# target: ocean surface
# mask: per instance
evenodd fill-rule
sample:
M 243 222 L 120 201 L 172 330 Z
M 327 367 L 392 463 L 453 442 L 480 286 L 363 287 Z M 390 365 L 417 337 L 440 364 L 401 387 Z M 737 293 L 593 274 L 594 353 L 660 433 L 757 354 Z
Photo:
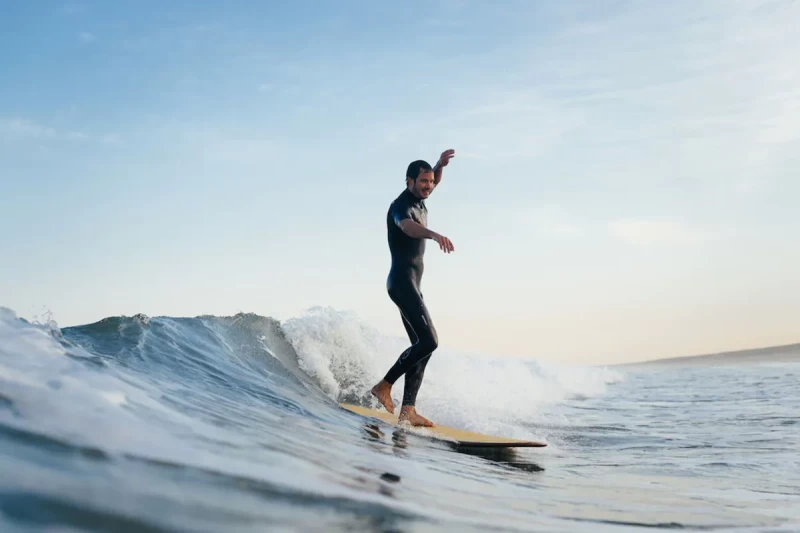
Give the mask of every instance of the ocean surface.
M 676 528 L 741 531 L 800 531 L 800 363 L 751 361 L 728 365 L 651 365 L 612 367 L 582 367 L 447 351 L 445 341 L 429 363 L 417 410 L 437 423 L 506 436 L 547 440 L 548 447 L 499 452 L 463 450 L 344 411 L 337 401 L 360 402 L 405 345 L 405 340 L 383 337 L 355 316 L 325 308 L 312 309 L 302 317 L 285 321 L 245 314 L 229 317 L 112 317 L 81 327 L 60 328 L 54 323 L 31 323 L 0 307 L 0 531 L 198 531 L 207 532 L 314 531 L 426 532 L 431 531 L 647 531 Z M 402 394 L 402 378 L 393 391 L 398 402 Z

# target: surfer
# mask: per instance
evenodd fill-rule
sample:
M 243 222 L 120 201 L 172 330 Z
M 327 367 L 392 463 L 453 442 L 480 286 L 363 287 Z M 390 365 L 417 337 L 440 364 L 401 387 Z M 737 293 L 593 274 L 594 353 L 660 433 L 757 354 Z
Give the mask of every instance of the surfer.
M 434 426 L 431 421 L 417 413 L 415 407 L 416 397 L 422 382 L 426 365 L 432 353 L 438 346 L 438 336 L 420 290 L 423 267 L 423 257 L 427 238 L 436 241 L 442 251 L 448 253 L 455 251 L 452 242 L 446 237 L 427 228 L 427 209 L 425 201 L 442 179 L 443 169 L 455 155 L 454 149 L 444 151 L 433 168 L 424 160 L 410 162 L 406 174 L 406 188 L 391 204 L 387 213 L 388 242 L 391 256 L 391 266 L 387 281 L 387 292 L 400 311 L 402 320 L 411 344 L 400 356 L 381 381 L 372 388 L 371 392 L 391 414 L 395 413 L 390 390 L 400 376 L 405 375 L 405 384 L 402 405 L 398 420 L 417 426 Z

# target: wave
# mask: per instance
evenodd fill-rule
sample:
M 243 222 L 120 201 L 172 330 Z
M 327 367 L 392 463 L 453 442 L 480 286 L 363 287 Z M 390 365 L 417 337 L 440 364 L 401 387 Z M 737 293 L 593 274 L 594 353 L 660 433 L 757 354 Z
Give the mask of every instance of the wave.
M 579 399 L 604 394 L 608 385 L 623 380 L 623 373 L 603 368 L 579 367 L 477 353 L 464 353 L 439 347 L 428 364 L 424 382 L 418 398 L 418 409 L 434 417 L 438 423 L 483 432 L 498 432 L 532 439 L 530 425 L 547 412 L 548 407 L 570 399 Z M 316 307 L 303 316 L 286 321 L 282 326 L 287 338 L 296 351 L 300 367 L 315 379 L 324 392 L 337 401 L 370 403 L 367 392 L 371 386 L 378 382 L 408 344 L 408 340 L 401 337 L 387 337 L 363 322 L 354 313 L 344 313 L 330 308 Z M 398 405 L 402 397 L 402 377 L 393 388 L 393 398 Z
M 420 411 L 440 424 L 522 438 L 545 438 L 549 447 L 504 455 L 452 453 L 448 446 L 373 423 L 337 407 L 336 401 L 371 402 L 366 393 L 407 345 L 405 337 L 384 335 L 354 314 L 320 306 L 285 322 L 257 315 L 178 317 L 117 316 L 75 327 L 59 328 L 55 322 L 31 323 L 0 307 L 0 528 L 46 525 L 95 531 L 106 526 L 209 531 L 264 528 L 363 529 L 365 516 L 373 517 L 376 530 L 410 527 L 484 530 L 488 528 L 572 530 L 576 520 L 661 525 L 664 511 L 684 525 L 713 519 L 728 524 L 726 513 L 700 519 L 687 506 L 696 490 L 709 490 L 721 509 L 725 507 L 728 481 L 744 471 L 746 486 L 766 487 L 764 461 L 753 470 L 752 451 L 759 428 L 743 433 L 729 424 L 710 426 L 692 422 L 710 415 L 704 404 L 687 401 L 665 421 L 662 407 L 696 386 L 694 375 L 628 372 L 448 350 L 446 338 L 429 364 L 418 404 Z M 787 392 L 777 404 L 762 391 L 773 375 L 755 374 L 748 378 L 758 404 L 725 394 L 746 375 L 739 372 L 707 382 L 729 404 L 748 409 L 749 423 L 775 429 L 791 418 L 793 368 L 776 374 Z M 784 463 L 791 454 L 791 435 L 780 445 L 770 440 L 768 464 Z M 772 523 L 753 501 L 744 520 L 762 525 Z M 641 512 L 641 497 L 672 503 L 657 511 Z M 614 492 L 619 511 L 609 514 L 607 494 Z M 714 452 L 714 437 L 727 433 L 723 448 Z M 778 476 L 789 495 L 795 480 Z M 666 481 L 661 490 L 652 487 L 652 475 Z M 404 392 L 401 379 L 393 392 L 397 402 Z M 713 478 L 685 476 L 687 469 Z M 623 388 L 612 385 L 630 376 Z
M 407 340 L 383 335 L 351 313 L 320 307 L 287 321 L 254 315 L 179 317 L 116 316 L 81 326 L 59 328 L 55 322 L 35 323 L 20 318 L 10 309 L 0 308 L 0 490 L 0 529 L 5 510 L 45 505 L 54 516 L 67 512 L 53 523 L 71 523 L 74 509 L 91 516 L 113 516 L 115 520 L 155 519 L 141 497 L 133 514 L 126 510 L 129 498 L 158 492 L 159 499 L 183 510 L 182 524 L 191 523 L 194 508 L 218 509 L 220 522 L 230 519 L 226 511 L 247 500 L 245 514 L 264 520 L 264 504 L 270 507 L 269 517 L 288 514 L 282 504 L 300 506 L 302 502 L 347 502 L 353 509 L 374 508 L 376 515 L 459 522 L 460 509 L 451 513 L 381 497 L 386 480 L 415 477 L 399 454 L 404 444 L 380 431 L 365 431 L 364 420 L 336 406 L 339 401 L 370 402 L 366 392 L 404 348 Z M 439 349 L 428 367 L 418 406 L 439 423 L 524 438 L 542 438 L 535 417 L 563 399 L 599 393 L 615 378 L 604 373 L 482 355 L 453 353 Z M 174 492 L 172 483 L 185 483 L 186 491 Z M 393 391 L 398 401 L 402 394 L 402 379 Z M 459 468 L 474 468 L 468 459 Z M 216 504 L 223 497 L 224 509 Z
M 93 445 L 119 445 L 153 432 L 152 421 L 213 435 L 219 426 L 229 424 L 227 410 L 237 410 L 238 416 L 247 416 L 247 406 L 261 410 L 255 421 L 269 413 L 290 411 L 318 417 L 337 402 L 353 402 L 378 407 L 368 393 L 407 345 L 407 339 L 383 335 L 353 314 L 316 306 L 303 315 L 283 322 L 251 313 L 227 317 L 201 316 L 192 318 L 132 316 L 109 317 L 91 324 L 60 329 L 51 321 L 44 324 L 29 323 L 6 308 L 0 314 L 0 379 L 15 408 L 36 416 L 22 416 L 20 420 L 37 420 L 38 427 Z M 455 352 L 440 348 L 430 361 L 417 407 L 442 424 L 527 438 L 535 437 L 530 427 L 553 405 L 566 400 L 603 394 L 607 385 L 621 379 L 619 372 L 587 367 L 561 366 L 534 361 Z M 401 378 L 393 389 L 394 400 L 399 404 L 404 386 Z M 98 426 L 111 431 L 97 440 Z
M 97 413 L 136 401 L 153 406 L 146 398 L 158 397 L 161 390 L 185 398 L 198 396 L 198 401 L 261 402 L 275 408 L 311 413 L 343 401 L 377 406 L 367 392 L 384 374 L 407 344 L 407 338 L 385 336 L 353 314 L 316 306 L 300 317 L 283 321 L 250 313 L 227 317 L 203 316 L 191 318 L 133 316 L 110 317 L 88 325 L 59 329 L 53 321 L 43 324 L 28 323 L 6 308 L 0 314 L 0 354 L 4 355 L 0 372 L 7 388 L 29 386 L 28 397 L 52 397 L 54 405 L 66 396 Z M 550 406 L 566 400 L 604 394 L 607 385 L 623 378 L 619 372 L 599 368 L 566 366 L 476 353 L 462 353 L 440 348 L 430 361 L 417 406 L 440 423 L 483 432 L 498 431 L 530 439 L 530 425 Z M 402 396 L 403 379 L 394 386 L 393 397 L 398 404 Z M 85 431 L 88 422 L 68 425 L 75 431 Z

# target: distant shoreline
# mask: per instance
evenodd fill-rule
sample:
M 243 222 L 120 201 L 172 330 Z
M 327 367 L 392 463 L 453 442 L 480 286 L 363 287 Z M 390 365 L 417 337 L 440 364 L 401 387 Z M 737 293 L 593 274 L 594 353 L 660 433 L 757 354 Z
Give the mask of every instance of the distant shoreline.
M 800 343 L 793 344 L 717 353 L 685 356 L 672 357 L 618 364 L 612 366 L 672 365 L 710 365 L 735 364 L 761 362 L 800 362 Z

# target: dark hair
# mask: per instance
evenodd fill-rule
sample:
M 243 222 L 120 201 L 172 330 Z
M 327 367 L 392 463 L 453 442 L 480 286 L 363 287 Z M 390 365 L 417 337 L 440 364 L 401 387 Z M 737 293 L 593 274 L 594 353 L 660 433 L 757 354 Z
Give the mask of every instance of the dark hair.
M 409 164 L 406 174 L 406 179 L 410 178 L 416 180 L 419 175 L 423 172 L 433 171 L 432 167 L 426 161 L 422 160 L 416 160 Z

